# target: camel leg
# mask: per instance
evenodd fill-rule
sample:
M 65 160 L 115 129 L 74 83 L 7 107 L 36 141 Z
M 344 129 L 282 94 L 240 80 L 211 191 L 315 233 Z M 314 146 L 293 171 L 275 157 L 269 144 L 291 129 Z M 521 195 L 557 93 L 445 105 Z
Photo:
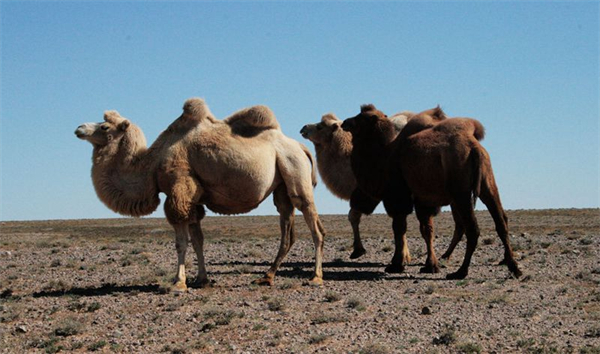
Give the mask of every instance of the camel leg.
M 461 221 L 460 216 L 456 210 L 456 206 L 451 204 L 451 209 L 453 218 L 455 225 L 454 233 L 450 244 L 448 248 L 445 253 L 440 257 L 443 259 L 449 259 L 458 243 L 460 242 L 465 231 Z
M 323 246 L 324 242 L 323 238 L 324 230 L 323 226 L 320 220 L 314 203 L 310 199 L 298 197 L 291 197 L 291 200 L 294 206 L 299 209 L 302 213 L 313 238 L 315 250 L 315 270 L 312 279 L 307 283 L 310 285 L 319 286 L 323 284 L 323 273 L 322 269 L 323 251 Z
M 480 232 L 477 221 L 475 217 L 473 205 L 469 194 L 463 198 L 456 202 L 457 208 L 466 231 L 467 243 L 466 251 L 462 265 L 456 272 L 448 274 L 445 278 L 449 279 L 464 279 L 468 274 L 468 270 L 472 257 L 477 245 Z
M 359 227 L 361 219 L 362 213 L 356 209 L 351 208 L 349 212 L 348 217 L 350 223 L 352 227 L 354 239 L 353 246 L 353 251 L 350 256 L 350 259 L 355 259 L 360 257 L 366 254 L 366 251 L 362 244 L 360 234 Z
M 185 292 L 187 288 L 186 284 L 185 259 L 188 241 L 189 230 L 189 226 L 186 222 L 182 224 L 177 224 L 173 225 L 175 230 L 176 242 L 176 248 L 178 260 L 176 276 L 174 280 L 174 284 L 171 290 L 174 292 Z
M 416 206 L 416 214 L 420 224 L 420 232 L 426 244 L 427 250 L 427 258 L 425 264 L 420 270 L 421 273 L 438 273 L 440 271 L 434 248 L 434 235 L 433 216 L 435 212 L 435 209 L 420 206 Z
M 273 198 L 275 204 L 280 215 L 280 220 L 281 238 L 279 250 L 275 260 L 270 268 L 263 277 L 252 282 L 255 284 L 272 286 L 275 275 L 283 260 L 291 248 L 296 239 L 296 236 L 294 230 L 294 207 L 288 195 L 284 184 L 282 184 L 274 191 Z
M 205 260 L 203 252 L 204 240 L 204 235 L 202 231 L 201 225 L 201 221 L 205 215 L 204 207 L 200 206 L 198 208 L 198 221 L 189 225 L 191 240 L 194 249 L 197 257 L 198 267 L 198 273 L 196 278 L 193 283 L 193 286 L 199 288 L 206 287 L 209 283 L 206 270 L 205 264 Z
M 490 181 L 485 181 L 482 185 L 480 194 L 480 198 L 486 206 L 495 223 L 496 231 L 504 246 L 504 258 L 499 264 L 506 264 L 515 277 L 520 277 L 522 274 L 514 257 L 508 234 L 507 217 L 501 203 L 498 191 L 493 179 Z
M 395 251 L 390 265 L 385 268 L 385 272 L 390 273 L 400 273 L 404 272 L 404 266 L 406 258 L 410 259 L 406 237 L 407 223 L 407 215 L 402 214 L 393 216 L 392 227 L 394 235 L 395 245 Z

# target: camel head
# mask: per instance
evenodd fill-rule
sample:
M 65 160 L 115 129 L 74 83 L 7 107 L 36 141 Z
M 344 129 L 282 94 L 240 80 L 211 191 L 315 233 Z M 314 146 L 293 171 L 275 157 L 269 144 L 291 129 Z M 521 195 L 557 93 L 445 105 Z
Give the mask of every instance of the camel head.
M 311 141 L 315 144 L 327 144 L 332 140 L 333 136 L 339 129 L 341 127 L 342 121 L 337 118 L 333 113 L 329 113 L 322 116 L 321 122 L 316 124 L 308 124 L 303 127 L 300 132 L 303 137 Z
M 438 122 L 447 119 L 447 116 L 440 106 L 439 105 L 434 108 L 423 111 L 417 114 L 410 118 L 411 119 L 420 119 L 431 122 Z
M 120 116 L 120 114 L 116 111 L 106 111 L 104 114 L 104 122 L 96 123 L 86 123 L 78 127 L 75 131 L 77 137 L 83 140 L 89 141 L 92 145 L 100 147 L 108 145 L 112 143 L 118 143 L 130 128 L 131 124 L 128 120 Z
M 341 126 L 344 131 L 350 132 L 354 136 L 360 135 L 366 133 L 372 132 L 380 126 L 384 122 L 391 123 L 384 113 L 380 111 L 372 104 L 367 105 L 362 105 L 360 113 L 354 117 L 346 119 Z

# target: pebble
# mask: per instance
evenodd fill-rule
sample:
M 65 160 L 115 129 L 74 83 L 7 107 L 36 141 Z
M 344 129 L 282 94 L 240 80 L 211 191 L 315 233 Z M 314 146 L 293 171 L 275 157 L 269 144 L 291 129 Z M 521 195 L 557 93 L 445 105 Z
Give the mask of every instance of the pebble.
M 27 327 L 23 325 L 20 325 L 16 327 L 15 330 L 18 333 L 27 333 L 28 331 Z
M 11 257 L 12 256 L 12 252 L 10 251 L 0 251 L 0 256 L 2 256 Z
M 421 313 L 421 314 L 425 315 L 429 315 L 431 314 L 431 310 L 430 308 L 425 306 L 425 307 L 422 308 Z

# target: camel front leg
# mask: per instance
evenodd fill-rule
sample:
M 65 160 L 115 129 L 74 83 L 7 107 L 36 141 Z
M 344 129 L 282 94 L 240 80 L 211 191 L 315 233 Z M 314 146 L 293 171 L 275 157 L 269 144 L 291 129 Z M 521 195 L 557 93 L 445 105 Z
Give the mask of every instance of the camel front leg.
M 197 276 L 193 283 L 194 287 L 202 288 L 208 286 L 209 282 L 206 271 L 204 253 L 203 255 L 204 236 L 201 227 L 200 220 L 196 223 L 190 224 L 190 234 L 193 247 L 195 251 L 197 257 L 198 267 L 198 271 Z
M 385 273 L 400 273 L 404 272 L 405 259 L 410 258 L 406 237 L 407 223 L 406 221 L 407 215 L 402 214 L 393 216 L 392 227 L 394 235 L 395 245 L 395 251 L 390 265 L 385 268 Z
M 176 244 L 177 257 L 178 259 L 176 276 L 171 290 L 174 292 L 185 292 L 187 289 L 186 282 L 185 259 L 187 247 L 189 232 L 189 227 L 187 223 L 173 225 L 175 230 Z
M 366 254 L 366 251 L 362 244 L 360 234 L 359 227 L 361 219 L 362 213 L 356 209 L 351 208 L 349 212 L 348 217 L 350 223 L 353 231 L 354 242 L 353 243 L 353 251 L 351 255 L 350 254 L 350 259 L 356 259 Z
M 420 270 L 421 273 L 438 273 L 440 271 L 433 244 L 434 240 L 434 236 L 433 217 L 435 210 L 434 208 L 422 207 L 416 206 L 416 212 L 420 225 L 420 231 L 422 236 L 426 243 L 427 251 L 427 258 L 424 266 Z

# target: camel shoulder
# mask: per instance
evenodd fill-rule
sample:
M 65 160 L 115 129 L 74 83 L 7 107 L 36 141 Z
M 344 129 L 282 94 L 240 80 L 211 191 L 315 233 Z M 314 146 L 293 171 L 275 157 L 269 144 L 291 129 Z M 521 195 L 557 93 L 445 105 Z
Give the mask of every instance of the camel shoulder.
M 280 126 L 274 114 L 269 107 L 261 105 L 243 109 L 224 119 L 223 122 L 230 126 L 234 134 L 245 136 L 253 136 L 263 131 L 273 129 L 280 130 Z

